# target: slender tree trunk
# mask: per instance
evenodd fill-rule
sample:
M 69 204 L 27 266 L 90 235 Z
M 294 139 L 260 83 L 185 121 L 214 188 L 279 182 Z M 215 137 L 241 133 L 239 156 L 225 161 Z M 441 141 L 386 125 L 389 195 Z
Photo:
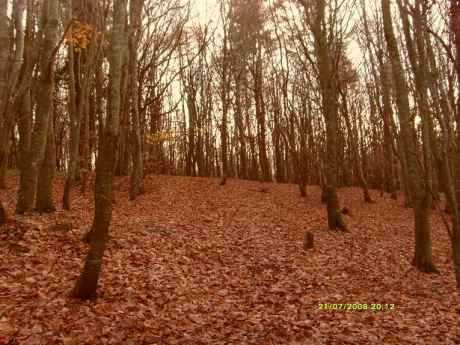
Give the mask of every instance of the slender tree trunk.
M 453 227 L 450 239 L 451 243 L 453 262 L 457 286 L 460 290 L 460 207 L 459 203 L 460 189 L 460 164 L 457 159 L 460 155 L 460 133 L 457 127 L 457 146 L 454 158 L 454 164 L 457 164 L 455 171 L 455 180 L 451 172 L 449 149 L 450 128 L 447 124 L 451 117 L 448 110 L 449 104 L 443 96 L 443 101 L 440 105 L 443 110 L 443 117 L 438 117 L 443 131 L 442 150 L 442 167 L 441 171 L 445 181 L 444 186 L 444 190 L 448 204 L 450 208 L 452 216 L 452 223 Z M 460 80 L 460 1 L 451 1 L 451 21 L 456 51 L 456 57 L 455 66 L 458 80 Z M 428 47 L 428 54 L 431 61 L 432 69 L 435 65 L 434 55 L 431 50 L 431 47 Z M 457 126 L 459 125 L 460 114 L 457 113 Z M 457 111 L 460 112 L 460 99 L 459 97 Z M 441 89 L 441 94 L 445 93 Z M 438 93 L 434 92 L 435 96 Z
M 228 83 L 229 79 L 228 72 L 228 50 L 227 35 L 226 28 L 224 28 L 224 35 L 222 53 L 222 72 L 221 89 L 222 111 L 222 120 L 220 128 L 221 140 L 221 150 L 222 168 L 222 172 L 220 184 L 221 186 L 225 185 L 227 178 L 229 174 L 228 167 Z
M 90 242 L 90 246 L 82 273 L 77 281 L 73 291 L 73 296 L 82 299 L 90 299 L 95 297 L 102 263 L 103 256 L 107 241 L 112 214 L 113 184 L 114 166 L 120 126 L 120 96 L 122 64 L 125 46 L 124 41 L 125 34 L 124 30 L 126 17 L 127 0 L 115 0 L 114 5 L 113 24 L 111 33 L 109 58 L 110 68 L 109 82 L 110 98 L 110 105 L 102 134 L 100 150 L 96 170 L 95 201 L 95 211 Z
M 460 1 L 451 1 L 451 6 L 450 10 L 451 18 L 450 24 L 453 35 L 455 48 L 455 69 L 457 76 L 457 83 L 460 82 Z M 460 135 L 460 131 L 458 130 L 456 132 L 456 156 L 454 162 L 454 177 L 455 189 L 457 196 L 457 200 L 460 200 Z M 457 96 L 456 102 L 455 121 L 458 129 L 460 124 L 460 96 Z
M 8 160 L 10 145 L 10 135 L 11 131 L 10 124 L 6 118 L 3 125 L 0 129 L 0 189 L 6 189 L 6 177 L 8 166 Z
M 331 230 L 347 231 L 347 229 L 342 217 L 337 192 L 337 156 L 338 118 L 338 87 L 334 78 L 333 70 L 334 66 L 329 48 L 328 40 L 330 38 L 325 26 L 325 10 L 326 4 L 324 0 L 319 0 L 316 4 L 316 16 L 314 24 L 313 32 L 315 43 L 315 53 L 317 58 L 322 98 L 322 105 L 326 127 L 326 185 L 324 188 L 324 195 L 327 206 L 328 225 Z
M 10 44 L 9 35 L 10 29 L 8 24 L 9 22 L 7 14 L 8 0 L 0 0 L 0 189 L 6 188 L 5 181 L 7 165 L 9 138 L 9 133 L 10 127 L 8 123 L 7 114 L 5 113 L 6 107 L 8 101 L 7 97 L 8 91 L 7 89 L 8 85 L 8 71 L 9 49 Z
M 272 180 L 270 169 L 270 164 L 268 159 L 266 137 L 266 112 L 263 91 L 262 59 L 261 52 L 260 41 L 258 44 L 254 80 L 254 84 L 256 115 L 258 126 L 258 141 L 259 159 L 262 176 L 263 181 L 268 182 Z
M 143 1 L 137 0 L 130 0 L 130 24 L 131 22 L 129 41 L 129 71 L 130 77 L 131 103 L 132 136 L 131 134 L 132 144 L 132 156 L 133 166 L 130 184 L 130 199 L 133 200 L 139 195 L 144 192 L 143 177 L 142 143 L 139 114 L 138 73 L 138 66 L 137 59 L 139 40 L 141 32 L 140 28 L 142 17 L 142 13 Z
M 239 144 L 239 154 L 240 164 L 238 174 L 239 177 L 243 179 L 248 179 L 248 161 L 246 145 L 245 132 L 242 115 L 241 97 L 241 93 L 240 78 L 235 78 L 235 99 L 236 107 L 234 116 L 237 129 Z
M 391 194 L 391 198 L 396 199 L 397 196 L 394 178 L 393 159 L 393 138 L 391 128 L 391 123 L 392 111 L 389 79 L 388 64 L 382 61 L 380 63 L 380 71 L 382 87 L 383 116 L 383 124 L 384 146 L 383 150 L 385 161 L 385 191 Z
M 68 54 L 69 58 L 68 62 L 69 84 L 69 104 L 70 128 L 70 139 L 69 158 L 66 181 L 65 183 L 63 197 L 63 208 L 70 211 L 71 205 L 70 198 L 71 190 L 75 181 L 78 161 L 79 161 L 79 145 L 80 135 L 81 113 L 81 97 L 77 96 L 77 92 L 81 93 L 80 77 L 79 73 L 80 69 L 79 53 L 76 53 L 72 44 L 69 44 L 68 49 Z M 73 17 L 71 11 L 69 18 Z M 75 61 L 75 55 L 77 55 L 77 61 Z M 77 102 L 77 98 L 79 98 L 79 102 Z
M 226 104 L 223 107 L 223 111 L 221 127 L 221 145 L 222 167 L 222 172 L 220 184 L 221 186 L 225 185 L 228 174 L 229 174 L 228 169 L 228 137 L 227 139 L 228 131 L 227 127 L 228 117 L 228 108 Z M 226 101 L 226 95 L 225 97 L 225 103 Z

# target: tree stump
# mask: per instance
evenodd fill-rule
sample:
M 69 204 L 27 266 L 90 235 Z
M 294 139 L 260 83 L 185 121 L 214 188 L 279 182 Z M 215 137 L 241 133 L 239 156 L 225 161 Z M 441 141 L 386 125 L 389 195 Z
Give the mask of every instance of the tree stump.
M 89 244 L 91 241 L 91 237 L 93 233 L 93 227 L 91 226 L 85 233 L 82 238 L 82 241 L 87 244 Z
M 303 243 L 304 250 L 308 250 L 313 248 L 314 242 L 314 237 L 312 233 L 310 232 L 306 232 L 304 236 L 304 245 Z
M 6 221 L 6 212 L 3 206 L 2 202 L 0 202 L 0 225 L 4 224 Z
M 87 169 L 83 168 L 82 170 L 81 168 L 81 176 L 82 174 L 81 182 L 81 189 L 80 191 L 82 195 L 85 195 L 86 190 L 87 180 L 88 180 L 90 171 Z
M 72 224 L 70 223 L 57 223 L 48 227 L 48 229 L 49 231 L 58 232 L 64 233 L 69 232 L 72 230 Z
M 341 211 L 343 215 L 347 215 L 350 216 L 352 215 L 351 210 L 347 207 L 343 207 Z

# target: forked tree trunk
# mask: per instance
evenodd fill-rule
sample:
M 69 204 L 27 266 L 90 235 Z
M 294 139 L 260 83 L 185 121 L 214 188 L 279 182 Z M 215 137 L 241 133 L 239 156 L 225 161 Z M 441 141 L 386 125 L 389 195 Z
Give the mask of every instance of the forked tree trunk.
M 20 176 L 20 188 L 18 192 L 18 199 L 16 208 L 16 212 L 20 214 L 33 209 L 37 187 L 39 171 L 45 157 L 49 119 L 52 113 L 53 94 L 54 84 L 54 58 L 52 55 L 57 43 L 58 17 L 58 0 L 48 0 L 43 2 L 44 9 L 43 14 L 42 23 L 44 23 L 43 49 L 40 58 L 40 74 L 37 86 L 38 91 L 37 100 L 37 107 L 31 140 L 31 144 L 27 159 L 24 162 Z M 32 114 L 27 115 L 32 117 Z
M 107 241 L 112 214 L 113 184 L 114 167 L 120 126 L 120 95 L 122 64 L 125 46 L 124 41 L 127 0 L 116 0 L 114 4 L 113 25 L 111 33 L 109 57 L 110 69 L 109 79 L 110 101 L 107 117 L 102 133 L 101 144 L 96 169 L 95 202 L 95 211 L 90 242 L 90 246 L 82 273 L 78 279 L 72 293 L 76 298 L 85 299 L 95 298 L 102 262 L 103 256 Z

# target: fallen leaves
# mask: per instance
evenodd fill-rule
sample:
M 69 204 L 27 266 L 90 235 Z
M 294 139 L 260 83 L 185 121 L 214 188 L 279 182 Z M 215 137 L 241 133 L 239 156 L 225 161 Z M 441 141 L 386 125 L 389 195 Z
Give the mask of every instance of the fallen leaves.
M 460 338 L 459 314 L 459 294 L 453 281 L 449 243 L 440 220 L 433 216 L 433 254 L 443 275 L 435 276 L 420 273 L 410 267 L 413 246 L 412 213 L 390 198 L 373 196 L 377 203 L 363 204 L 360 189 L 340 189 L 340 198 L 354 214 L 347 221 L 351 233 L 339 234 L 327 231 L 324 206 L 320 202 L 320 190 L 310 186 L 307 198 L 301 198 L 295 185 L 271 184 L 264 193 L 250 193 L 259 187 L 259 183 L 229 179 L 224 187 L 219 187 L 217 179 L 157 176 L 150 176 L 145 181 L 146 193 L 134 201 L 128 201 L 127 179 L 119 180 L 113 219 L 99 287 L 99 298 L 93 302 L 82 302 L 71 299 L 69 294 L 81 269 L 87 248 L 80 238 L 90 226 L 93 212 L 91 199 L 74 192 L 73 211 L 59 211 L 52 215 L 35 215 L 16 217 L 0 229 L 0 249 L 0 344 L 136 344 L 183 345 L 210 344 L 366 344 L 373 343 L 396 344 L 456 344 Z M 396 307 L 394 311 L 357 311 L 319 310 L 318 303 L 393 303 Z M 302 249 L 305 230 L 315 234 L 315 246 L 306 253 Z M 72 231 L 49 231 L 54 224 L 73 223 Z M 12 215 L 15 200 L 9 199 L 6 210 Z M 11 245 L 29 250 L 18 255 Z M 16 188 L 13 181 L 9 186 L 10 195 Z M 55 195 L 62 194 L 58 184 Z

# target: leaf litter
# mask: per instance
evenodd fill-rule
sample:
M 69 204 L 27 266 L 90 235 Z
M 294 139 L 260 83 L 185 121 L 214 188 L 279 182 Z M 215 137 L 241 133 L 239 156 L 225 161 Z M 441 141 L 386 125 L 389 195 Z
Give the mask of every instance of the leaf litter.
M 13 215 L 0 232 L 0 344 L 155 344 L 162 345 L 261 344 L 460 344 L 460 297 L 454 281 L 449 241 L 440 216 L 434 213 L 432 219 L 434 260 L 442 274 L 429 275 L 418 272 L 410 265 L 413 250 L 412 211 L 403 207 L 401 201 L 395 201 L 374 191 L 376 203 L 364 204 L 359 188 L 339 189 L 340 202 L 352 211 L 352 217 L 345 216 L 350 233 L 335 233 L 327 230 L 325 206 L 320 203 L 319 187 L 309 187 L 307 198 L 300 198 L 296 185 L 263 183 L 263 194 L 259 182 L 229 179 L 225 186 L 218 186 L 218 179 L 164 176 L 148 176 L 145 180 L 146 193 L 134 201 L 129 201 L 127 177 L 119 179 L 108 247 L 106 251 L 96 301 L 80 302 L 68 296 L 82 267 L 87 248 L 81 239 L 90 226 L 94 210 L 92 196 L 73 191 L 72 211 L 59 210 L 53 214 Z M 323 310 L 319 304 L 367 303 L 368 311 Z M 14 210 L 17 181 L 11 179 L 7 190 L 0 193 L 11 216 Z M 303 236 L 306 231 L 314 233 L 314 249 L 303 251 Z M 395 310 L 373 311 L 369 308 L 373 304 L 394 304 Z M 67 231 L 51 231 L 56 223 L 73 224 Z M 61 182 L 55 185 L 55 200 L 60 200 Z

